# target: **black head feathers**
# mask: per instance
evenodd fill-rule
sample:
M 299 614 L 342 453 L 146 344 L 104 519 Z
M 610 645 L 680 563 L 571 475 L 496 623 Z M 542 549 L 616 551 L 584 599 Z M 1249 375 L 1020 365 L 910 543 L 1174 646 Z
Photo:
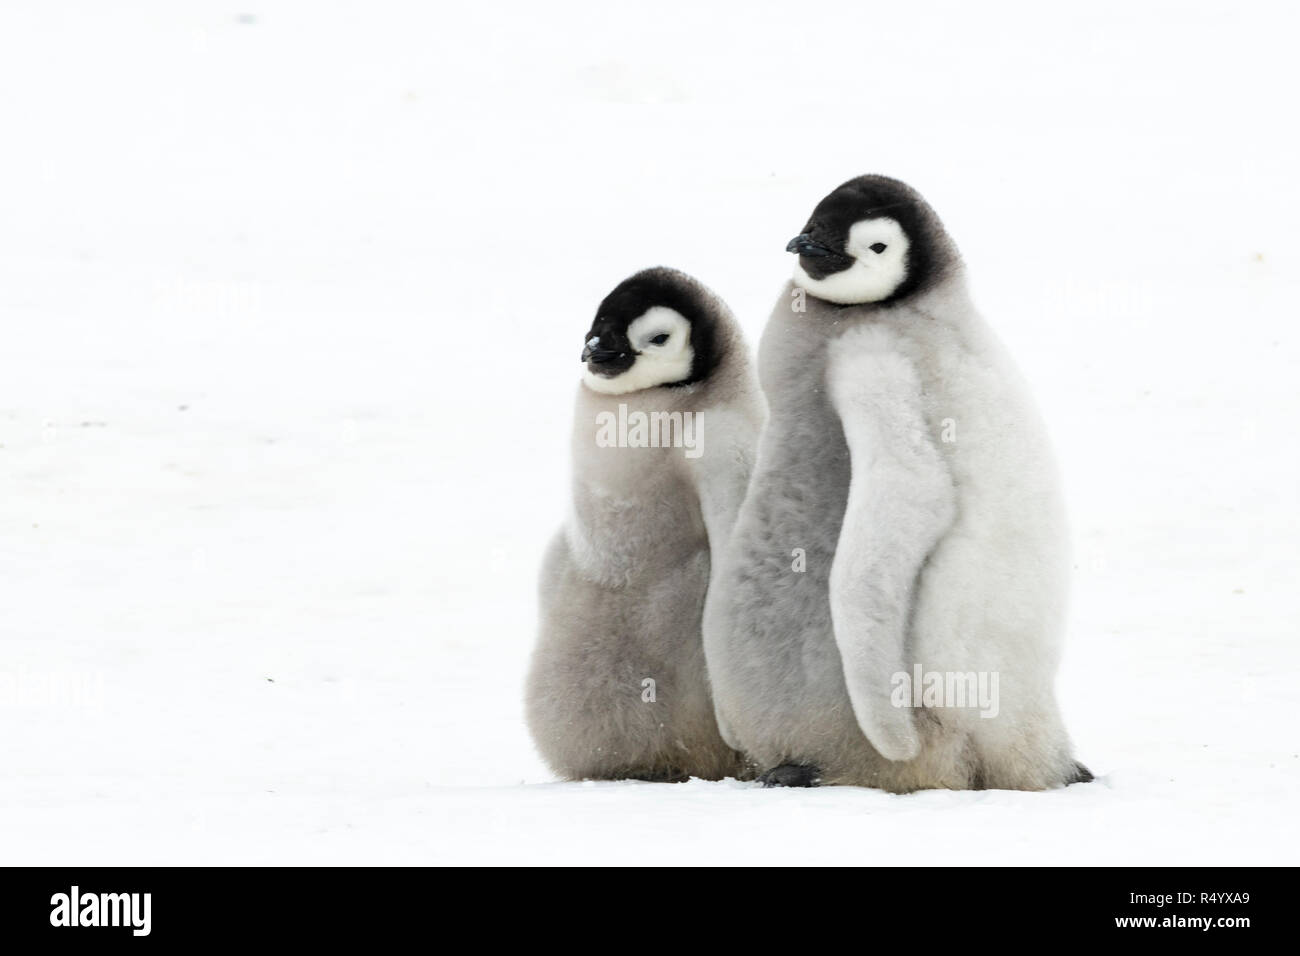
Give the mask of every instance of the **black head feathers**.
M 931 286 L 945 277 L 957 260 L 957 254 L 938 216 L 917 191 L 901 181 L 878 175 L 864 175 L 845 182 L 821 200 L 814 209 L 800 236 L 790 242 L 787 250 L 800 253 L 800 265 L 810 278 L 820 280 L 851 267 L 854 259 L 845 252 L 851 226 L 862 220 L 885 217 L 897 221 L 908 239 L 906 277 L 884 301 L 896 301 Z
M 600 304 L 585 341 L 584 360 L 590 359 L 593 355 L 601 358 L 600 374 L 617 374 L 635 363 L 636 353 L 628 337 L 629 325 L 655 306 L 673 309 L 690 323 L 690 341 L 693 357 L 689 371 L 680 380 L 662 383 L 669 387 L 685 386 L 707 379 L 723 359 L 724 339 L 718 326 L 720 309 L 725 308 L 707 288 L 685 273 L 665 267 L 656 267 L 639 272 L 620 283 Z

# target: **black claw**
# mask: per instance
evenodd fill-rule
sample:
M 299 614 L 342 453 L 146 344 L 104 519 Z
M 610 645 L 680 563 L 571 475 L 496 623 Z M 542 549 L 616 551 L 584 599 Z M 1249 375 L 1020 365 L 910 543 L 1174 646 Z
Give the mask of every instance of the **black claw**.
M 1075 761 L 1073 775 L 1066 780 L 1066 785 L 1077 783 L 1085 783 L 1092 782 L 1095 778 L 1089 769 L 1081 763 Z
M 769 770 L 759 776 L 758 780 L 764 788 L 775 787 L 797 787 L 804 788 L 817 786 L 820 781 L 820 773 L 818 769 L 810 765 L 796 764 L 783 764 Z

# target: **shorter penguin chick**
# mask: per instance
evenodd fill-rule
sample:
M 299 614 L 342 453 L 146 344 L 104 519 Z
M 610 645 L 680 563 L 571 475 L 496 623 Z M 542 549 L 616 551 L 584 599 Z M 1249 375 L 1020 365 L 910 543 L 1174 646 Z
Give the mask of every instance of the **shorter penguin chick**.
M 724 743 L 716 726 L 702 647 L 701 616 L 715 554 L 728 539 L 745 492 L 762 417 L 762 403 L 737 324 L 725 304 L 695 279 L 674 270 L 656 267 L 621 282 L 601 303 L 581 349 L 585 367 L 576 403 L 572 442 L 573 479 L 570 515 L 546 553 L 540 583 L 540 633 L 526 687 L 528 725 L 540 753 L 557 775 L 567 779 L 681 780 L 693 776 L 715 779 L 744 772 L 742 757 Z

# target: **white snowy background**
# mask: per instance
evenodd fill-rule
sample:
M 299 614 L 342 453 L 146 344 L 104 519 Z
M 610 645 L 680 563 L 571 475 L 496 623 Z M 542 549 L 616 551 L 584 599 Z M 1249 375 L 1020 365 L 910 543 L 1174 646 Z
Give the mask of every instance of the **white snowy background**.
M 1300 256 L 1294 5 L 1255 3 L 940 4 L 912 2 L 548 4 L 11 2 L 0 15 L 0 864 L 286 863 L 1296 863 L 1299 478 Z M 791 262 L 783 247 L 822 194 L 869 170 L 906 178 L 934 203 L 966 255 L 976 298 L 1037 389 L 1068 480 L 1078 570 L 1060 692 L 1070 730 L 1098 782 L 1051 793 L 779 791 L 733 782 L 556 784 L 535 754 L 522 719 L 522 683 L 534 635 L 537 560 L 566 507 L 568 425 L 582 335 L 601 297 L 627 273 L 660 262 L 697 274 L 733 305 L 754 345 Z

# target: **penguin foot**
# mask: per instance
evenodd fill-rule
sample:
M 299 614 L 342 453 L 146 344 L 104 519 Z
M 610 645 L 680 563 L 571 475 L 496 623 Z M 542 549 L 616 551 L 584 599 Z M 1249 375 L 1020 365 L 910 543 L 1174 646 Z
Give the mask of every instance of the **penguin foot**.
M 1065 781 L 1066 786 L 1077 783 L 1085 783 L 1092 782 L 1095 778 L 1089 769 L 1081 763 L 1076 761 L 1074 765 L 1073 772 Z
M 809 765 L 795 764 L 782 764 L 765 772 L 757 778 L 764 788 L 777 787 L 799 787 L 804 788 L 817 786 L 820 782 L 820 773 L 817 768 Z

